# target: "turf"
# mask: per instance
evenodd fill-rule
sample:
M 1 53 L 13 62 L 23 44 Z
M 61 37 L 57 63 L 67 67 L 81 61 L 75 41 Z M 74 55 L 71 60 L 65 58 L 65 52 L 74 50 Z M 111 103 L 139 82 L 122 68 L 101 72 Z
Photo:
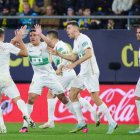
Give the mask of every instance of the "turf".
M 69 133 L 69 132 L 72 128 L 73 130 L 74 124 L 56 124 L 56 127 L 52 129 L 40 129 L 38 128 L 39 124 L 38 123 L 35 129 L 32 129 L 30 128 L 28 133 L 24 134 L 22 134 L 18 132 L 22 125 L 21 123 L 8 123 L 6 124 L 8 132 L 7 134 L 0 134 L 0 140 L 137 140 L 140 138 L 140 134 L 132 135 L 128 134 L 128 131 L 134 129 L 138 126 L 134 125 L 119 125 L 118 129 L 112 134 L 110 135 L 106 135 L 107 125 L 99 125 L 101 126 L 97 128 L 93 125 L 92 124 L 88 125 L 89 131 L 89 132 L 85 134 L 81 132 L 80 132 L 73 134 Z

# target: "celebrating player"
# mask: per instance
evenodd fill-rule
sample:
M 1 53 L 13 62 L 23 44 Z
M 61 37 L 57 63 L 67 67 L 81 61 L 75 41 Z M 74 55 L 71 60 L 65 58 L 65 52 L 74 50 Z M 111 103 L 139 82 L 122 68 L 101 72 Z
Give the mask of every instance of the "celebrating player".
M 52 58 L 52 60 L 57 68 L 56 72 L 58 76 L 58 78 L 64 89 L 67 91 L 69 90 L 70 84 L 76 77 L 76 73 L 75 73 L 74 69 L 68 70 L 70 69 L 64 69 L 63 67 L 66 65 L 71 63 L 71 62 L 61 58 L 61 57 L 53 55 Z M 65 43 L 61 40 L 59 40 L 58 32 L 54 30 L 51 30 L 47 32 L 47 36 L 48 40 L 51 40 L 52 45 L 53 43 L 53 48 L 61 53 L 69 55 L 72 53 L 72 48 Z M 49 90 L 47 98 L 48 102 L 48 122 L 47 122 L 42 125 L 38 127 L 42 128 L 53 128 L 54 126 L 54 117 L 55 105 L 56 101 L 53 97 L 51 93 Z M 96 122 L 96 126 L 99 126 L 100 122 L 99 113 L 96 113 L 96 111 L 94 111 L 90 103 L 85 99 L 81 97 L 80 96 L 79 100 L 82 106 L 86 108 L 87 110 L 91 112 Z M 42 38 L 45 42 L 46 37 L 43 35 L 42 35 L 41 26 L 37 25 L 36 28 L 36 30 L 40 36 L 43 36 Z
M 30 43 L 26 46 L 27 48 L 29 60 L 32 66 L 34 73 L 32 80 L 32 82 L 30 86 L 28 98 L 27 107 L 29 115 L 31 114 L 33 110 L 33 106 L 35 101 L 40 94 L 41 96 L 42 89 L 45 87 L 47 87 L 52 90 L 54 95 L 56 95 L 61 102 L 66 105 L 66 106 L 73 114 L 75 113 L 73 110 L 71 103 L 67 97 L 65 96 L 63 87 L 62 86 L 57 79 L 56 73 L 52 67 L 50 60 L 50 55 L 48 52 L 46 43 L 40 41 L 40 36 L 37 34 L 35 29 L 32 29 L 29 34 L 30 34 Z M 24 120 L 23 126 L 20 131 L 21 132 L 23 133 L 28 132 L 28 125 Z
M 25 25 L 21 30 L 17 30 L 16 33 L 16 35 L 13 42 L 13 39 L 12 42 L 13 44 L 16 41 L 18 41 L 20 44 L 20 48 L 15 47 L 14 45 L 10 43 L 4 43 L 4 38 L 5 36 L 4 31 L 1 27 L 0 30 L 0 93 L 3 93 L 14 101 L 17 105 L 20 111 L 22 112 L 24 120 L 32 127 L 35 127 L 35 123 L 31 120 L 28 114 L 27 108 L 26 105 L 22 99 L 21 100 L 20 94 L 15 84 L 10 75 L 9 67 L 10 53 L 17 55 L 23 56 L 27 56 L 27 51 L 25 47 L 24 48 L 24 43 L 22 41 L 22 35 L 21 31 L 26 29 Z M 5 133 L 7 132 L 6 128 L 4 124 L 1 107 L 0 108 L 0 133 Z
M 74 45 L 73 52 L 71 55 L 67 55 L 60 53 L 59 52 L 55 50 L 51 50 L 51 53 L 55 55 L 57 55 L 67 60 L 74 62 L 74 63 L 67 65 L 68 70 L 69 69 L 72 69 L 79 65 L 81 66 L 80 72 L 77 77 L 76 77 L 72 83 L 70 93 L 70 98 L 72 102 L 74 110 L 75 110 L 78 120 L 78 124 L 75 129 L 71 131 L 73 133 L 85 129 L 87 126 L 84 120 L 81 109 L 81 106 L 78 99 L 78 95 L 80 91 L 84 88 L 88 88 L 86 89 L 91 93 L 91 97 L 95 104 L 99 107 L 100 111 L 104 114 L 107 119 L 109 123 L 107 134 L 112 134 L 117 127 L 118 126 L 116 122 L 113 119 L 105 103 L 100 99 L 98 93 L 99 95 L 99 69 L 97 64 L 96 59 L 94 52 L 92 43 L 90 39 L 87 35 L 80 33 L 78 25 L 79 24 L 75 21 L 69 21 L 67 24 L 67 33 L 69 37 L 74 39 Z M 77 61 L 77 57 L 78 55 L 79 59 Z
M 140 77 L 139 79 L 136 86 L 135 93 L 136 99 L 135 100 L 137 111 L 139 123 L 139 127 L 136 129 L 132 131 L 129 131 L 130 134 L 135 134 L 140 133 Z M 140 41 L 140 27 L 137 28 L 136 36 L 138 41 Z M 139 49 L 139 63 L 140 61 L 140 47 Z

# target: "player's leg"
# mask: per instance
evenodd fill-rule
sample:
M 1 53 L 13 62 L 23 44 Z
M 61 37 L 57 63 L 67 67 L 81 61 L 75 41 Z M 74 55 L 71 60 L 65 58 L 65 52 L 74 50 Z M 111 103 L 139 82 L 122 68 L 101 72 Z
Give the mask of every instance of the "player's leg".
M 85 85 L 87 89 L 91 94 L 91 97 L 94 102 L 99 108 L 100 110 L 105 116 L 106 117 L 109 124 L 109 125 L 108 129 L 107 134 L 109 134 L 113 133 L 115 129 L 116 129 L 118 125 L 117 124 L 113 119 L 106 104 L 100 99 L 99 94 L 99 85 L 98 76 L 94 75 L 92 75 L 90 76 L 85 78 Z
M 31 84 L 30 85 L 29 91 L 27 104 L 25 105 L 27 105 L 27 109 L 29 116 L 30 116 L 33 110 L 33 106 L 35 101 L 38 97 L 39 96 L 41 95 L 42 89 L 42 83 L 40 79 L 38 77 L 38 79 L 34 76 Z M 28 132 L 28 124 L 25 120 L 23 123 L 23 127 L 21 128 L 19 132 L 23 133 Z
M 138 118 L 139 122 L 139 131 L 140 129 L 140 97 L 137 97 L 135 101 L 136 105 Z
M 1 105 L 0 107 L 0 133 L 7 133 L 7 131 L 6 127 L 4 123 L 2 112 Z
M 72 83 L 76 77 L 76 74 L 74 70 L 69 71 L 71 72 L 67 71 L 69 72 L 66 71 L 63 76 L 60 80 L 61 83 L 64 88 L 64 89 L 68 89 L 66 90 L 69 91 L 71 86 Z M 89 102 L 85 99 L 83 98 L 79 95 L 78 98 L 81 105 L 82 106 L 88 110 L 93 116 L 96 123 L 96 126 L 99 126 L 100 124 L 100 113 L 98 113 L 94 110 L 93 109 L 93 108 Z M 67 91 L 68 95 L 69 95 L 69 92 L 68 93 Z
M 83 99 L 80 95 L 79 97 L 78 95 L 79 101 L 81 105 L 82 106 L 88 110 L 94 118 L 96 125 L 97 128 L 100 124 L 100 113 L 99 113 L 95 110 L 93 110 L 93 108 L 89 101 L 87 101 L 84 97 Z
M 76 113 L 76 116 L 78 121 L 78 125 L 76 125 L 76 127 L 71 131 L 69 132 L 74 133 L 75 133 L 81 130 L 86 133 L 88 131 L 87 126 L 84 119 L 82 112 L 81 105 L 78 99 L 78 94 L 80 93 L 81 89 L 79 88 L 72 87 L 69 94 L 70 99 L 72 102 L 73 108 Z
M 60 101 L 64 104 L 65 104 L 65 105 L 72 114 L 74 115 L 75 113 L 72 106 L 71 101 L 66 97 L 64 93 L 64 89 L 61 84 L 58 80 L 57 76 L 53 74 L 50 74 L 49 77 L 50 80 L 48 82 L 47 80 L 45 84 L 49 89 L 53 89 L 52 90 L 53 95 L 56 95 Z
M 27 105 L 26 103 L 27 109 L 27 111 L 29 115 L 30 116 L 33 110 L 33 106 L 35 101 L 39 95 L 35 93 L 29 93 L 28 98 Z M 26 120 L 24 120 L 23 123 L 23 125 L 19 132 L 24 133 L 28 132 L 28 124 Z M 32 127 L 35 128 L 35 125 Z
M 27 109 L 27 107 L 24 101 L 21 99 L 20 94 L 15 84 L 13 82 L 12 84 L 4 89 L 3 92 L 16 103 L 19 109 L 22 113 L 24 120 L 32 127 L 36 126 L 35 125 L 35 123 L 30 119 Z
M 138 119 L 139 123 L 139 127 L 132 131 L 129 131 L 130 134 L 136 134 L 140 133 L 140 78 L 137 83 L 136 88 L 134 95 L 136 96 L 135 102 L 137 110 Z
M 136 97 L 135 103 L 136 103 L 137 112 L 139 124 L 139 127 L 134 130 L 130 131 L 129 130 L 129 134 L 139 134 L 140 132 L 140 97 Z
M 92 92 L 91 95 L 91 97 L 95 104 L 99 107 L 100 111 L 104 114 L 109 124 L 109 125 L 108 129 L 107 134 L 112 134 L 114 131 L 118 126 L 117 124 L 113 119 L 106 104 L 101 100 L 98 94 L 100 92 Z
M 48 109 L 48 122 L 44 123 L 44 124 L 39 126 L 39 128 L 45 129 L 46 128 L 54 128 L 55 127 L 54 122 L 54 114 L 55 110 L 56 100 L 55 96 L 53 95 L 51 90 L 49 90 L 47 95 Z

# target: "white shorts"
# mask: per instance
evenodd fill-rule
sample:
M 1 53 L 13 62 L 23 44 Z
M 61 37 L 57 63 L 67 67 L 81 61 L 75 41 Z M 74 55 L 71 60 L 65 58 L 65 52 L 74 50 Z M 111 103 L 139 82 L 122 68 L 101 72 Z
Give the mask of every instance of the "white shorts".
M 57 94 L 65 93 L 64 92 L 64 90 L 62 86 L 58 80 L 56 75 L 54 73 L 50 73 L 48 76 L 44 76 L 34 75 L 32 81 L 31 85 L 30 86 L 29 93 L 34 93 L 40 95 L 41 95 L 42 91 L 42 89 L 45 87 L 47 87 L 54 92 L 52 93 L 56 95 Z
M 134 94 L 135 96 L 140 97 L 140 77 L 137 83 L 136 88 Z
M 98 92 L 99 90 L 99 79 L 98 81 L 99 75 L 95 74 L 93 75 L 87 75 L 85 76 L 79 75 L 72 81 L 71 86 L 72 87 L 78 88 L 81 89 L 85 89 L 85 88 L 90 92 Z
M 12 99 L 20 96 L 20 94 L 15 84 L 11 78 L 11 76 L 7 76 L 9 77 L 6 77 L 3 79 L 0 78 L 0 93 L 3 93 L 7 96 Z
M 62 76 L 58 76 L 58 79 L 61 84 L 65 90 L 69 90 L 70 88 L 70 87 L 72 80 L 74 80 L 76 78 L 76 74 L 74 70 L 69 70 L 71 71 L 67 71 L 63 72 L 63 75 Z

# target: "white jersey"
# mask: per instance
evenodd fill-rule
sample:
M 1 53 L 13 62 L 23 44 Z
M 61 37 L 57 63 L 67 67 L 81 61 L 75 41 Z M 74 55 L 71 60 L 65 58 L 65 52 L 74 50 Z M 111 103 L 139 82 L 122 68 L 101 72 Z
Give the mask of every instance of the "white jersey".
M 8 75 L 10 75 L 9 66 L 10 57 L 10 53 L 17 55 L 18 55 L 18 54 L 20 51 L 21 50 L 13 45 L 14 44 L 8 43 L 0 42 L 0 77 L 2 77 L 6 75 L 10 76 Z
M 97 64 L 96 59 L 94 52 L 92 43 L 89 37 L 81 33 L 80 34 L 77 39 L 74 40 L 74 44 L 73 53 L 78 55 L 79 57 L 80 58 L 84 56 L 85 52 L 85 51 L 87 48 L 91 48 L 92 52 L 92 57 L 89 59 L 81 63 L 80 71 L 79 75 L 86 75 L 95 74 L 99 74 L 99 69 Z
M 66 54 L 71 54 L 72 50 L 70 46 L 69 46 L 65 43 L 62 41 L 58 41 L 55 45 L 54 50 L 56 50 L 61 53 Z M 57 68 L 59 68 L 60 65 L 65 65 L 71 63 L 71 62 L 61 58 L 61 57 L 53 55 L 52 56 L 52 60 Z
M 30 43 L 28 44 L 27 45 L 28 54 L 29 60 L 33 68 L 35 76 L 37 74 L 39 76 L 47 76 L 49 72 L 50 73 L 54 73 L 54 71 L 50 62 L 50 55 L 47 50 L 47 46 L 45 42 L 41 42 L 38 46 L 35 46 Z

